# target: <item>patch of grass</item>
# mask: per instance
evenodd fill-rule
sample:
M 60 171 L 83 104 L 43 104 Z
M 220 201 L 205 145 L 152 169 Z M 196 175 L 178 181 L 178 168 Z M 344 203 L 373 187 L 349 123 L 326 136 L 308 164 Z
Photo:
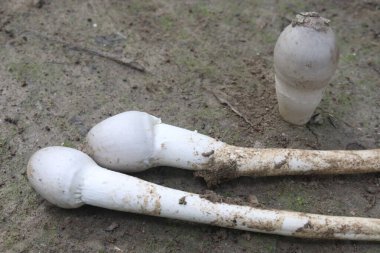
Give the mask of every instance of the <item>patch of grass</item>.
M 345 63 L 352 63 L 356 61 L 357 57 L 355 53 L 348 53 L 340 56 L 340 60 Z
M 8 149 L 8 143 L 6 139 L 0 136 L 0 160 L 2 160 L 6 154 Z
M 301 12 L 308 11 L 310 8 L 309 4 L 305 1 L 299 0 L 290 0 L 286 1 L 280 1 L 278 2 L 278 6 L 279 12 L 284 14 L 289 13 L 295 14 Z
M 367 253 L 378 253 L 379 251 L 379 249 L 377 248 L 373 249 L 370 249 L 364 252 Z
M 37 236 L 34 242 L 34 245 L 42 251 L 46 251 L 51 245 L 55 245 L 58 237 L 58 234 L 59 230 L 57 226 L 53 225 L 52 225 L 49 227 L 46 223 L 42 228 L 39 233 L 40 233 L 38 237 Z
M 234 195 L 234 193 L 232 192 L 223 192 L 222 195 L 224 197 L 233 197 Z
M 339 117 L 343 117 L 343 116 L 351 111 L 357 103 L 359 98 L 361 94 L 365 94 L 362 90 L 359 95 L 355 90 L 359 85 L 356 83 L 354 84 L 356 87 L 347 84 L 348 81 L 343 77 L 339 77 L 335 84 L 331 87 L 329 87 L 324 94 L 323 98 L 321 102 L 320 107 L 325 108 L 325 110 L 330 112 Z
M 12 73 L 13 77 L 19 81 L 22 81 L 29 77 L 36 77 L 40 74 L 41 70 L 40 66 L 38 64 L 34 63 L 29 63 L 24 62 L 20 63 L 11 63 L 7 66 L 10 73 Z
M 353 96 L 352 94 L 342 93 L 340 97 L 339 95 L 338 102 L 338 104 L 342 105 L 346 107 L 349 107 L 352 106 L 352 102 Z M 346 108 L 348 109 L 350 108 Z
M 173 28 L 174 24 L 174 20 L 171 16 L 167 15 L 163 15 L 158 18 L 159 22 L 158 22 L 160 26 L 161 27 L 166 31 L 171 30 Z
M 193 116 L 200 120 L 201 121 L 212 121 L 217 120 L 223 117 L 224 117 L 225 113 L 221 109 L 217 108 L 207 107 L 205 108 L 199 108 L 193 111 Z
M 216 135 L 219 136 L 221 140 L 226 142 L 230 144 L 235 144 L 237 145 L 242 142 L 243 137 L 244 138 L 239 131 L 236 131 L 236 129 L 230 129 L 222 128 L 215 126 L 217 127 L 215 131 L 216 133 L 220 133 Z
M 66 140 L 64 141 L 62 146 L 71 148 L 75 148 L 75 144 L 72 142 L 68 140 Z
M 297 196 L 295 199 L 295 201 L 293 201 L 294 205 L 298 208 L 303 208 L 306 204 L 306 200 L 301 196 Z
M 4 245 L 6 249 L 11 249 L 13 245 L 17 243 L 17 242 L 21 240 L 21 236 L 20 232 L 16 231 L 15 229 L 11 229 L 5 234 Z
M 194 15 L 202 17 L 207 17 L 213 14 L 210 9 L 210 7 L 207 3 L 203 2 L 197 2 L 197 3 L 191 6 L 191 13 Z
M 186 29 L 182 29 L 178 31 L 177 32 L 177 36 L 178 40 L 189 40 L 187 39 L 191 38 L 191 36 L 187 30 Z
M 0 217 L 6 217 L 8 225 L 6 229 L 6 233 L 4 237 L 4 247 L 8 249 L 14 249 L 15 245 L 19 243 L 22 235 L 20 231 L 20 224 L 24 224 L 25 221 L 30 213 L 30 210 L 36 209 L 38 204 L 37 199 L 37 195 L 29 190 L 30 187 L 28 183 L 26 178 L 22 177 L 18 180 L 8 180 L 5 186 L 0 189 L 0 199 L 6 199 L 6 202 L 2 204 L 4 208 L 0 208 Z M 19 168 L 20 164 L 18 163 L 14 166 Z M 13 171 L 13 168 L 10 168 L 10 171 Z
M 132 14 L 136 15 L 136 13 L 153 10 L 154 8 L 154 6 L 152 2 L 151 1 L 137 0 L 131 0 L 133 1 L 128 1 L 127 10 L 129 10 Z
M 210 59 L 214 58 L 207 53 L 207 49 L 203 48 L 199 48 L 200 51 L 202 51 L 202 55 L 197 57 L 190 53 L 186 50 L 182 49 L 179 49 L 174 52 L 174 58 L 176 62 L 178 65 L 187 69 L 187 72 L 191 73 L 202 74 L 206 76 L 207 78 L 211 78 L 217 75 L 218 71 L 217 66 L 214 64 L 210 64 Z
M 16 80 L 22 82 L 26 80 L 31 81 L 45 81 L 41 83 L 46 83 L 46 82 L 50 84 L 58 78 L 61 73 L 61 69 L 53 64 L 43 63 L 36 62 L 31 60 L 25 59 L 25 60 L 17 62 L 8 63 L 7 68 L 8 70 Z
M 284 191 L 279 197 L 277 200 L 280 204 L 282 204 L 285 208 L 286 209 L 294 211 L 304 211 L 306 206 L 308 205 L 308 201 L 305 195 L 297 194 L 292 191 L 293 192 L 288 192 L 288 190 L 284 190 Z
M 19 207 L 24 207 L 22 208 L 18 208 L 17 211 L 20 219 L 28 213 L 29 208 L 37 208 L 37 195 L 29 190 L 30 188 L 29 184 L 27 180 L 26 176 L 12 182 L 8 181 L 8 182 L 4 188 L 3 186 L 0 192 L 0 198 L 5 197 L 10 201 L 6 204 L 11 204 L 12 201 L 17 202 Z M 22 163 L 22 167 L 25 172 L 25 168 L 26 169 Z
M 274 47 L 274 45 L 277 40 L 278 35 L 277 34 L 272 32 L 272 31 L 265 32 L 265 30 L 264 30 L 260 33 L 261 41 L 264 42 L 266 44 L 273 44 Z

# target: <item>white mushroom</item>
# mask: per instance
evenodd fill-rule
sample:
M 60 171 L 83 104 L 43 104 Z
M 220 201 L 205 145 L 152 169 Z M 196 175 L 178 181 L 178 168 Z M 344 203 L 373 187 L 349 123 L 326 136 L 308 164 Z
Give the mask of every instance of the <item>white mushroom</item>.
M 76 208 L 86 204 L 116 210 L 164 217 L 250 231 L 308 238 L 367 240 L 380 240 L 380 220 L 368 218 L 340 217 L 265 209 L 221 203 L 214 203 L 198 195 L 157 185 L 126 175 L 99 167 L 92 159 L 85 154 L 77 150 L 64 147 L 49 147 L 36 152 L 31 158 L 28 164 L 27 173 L 30 182 L 34 189 L 48 201 L 60 207 L 67 208 Z
M 192 170 L 196 170 L 196 175 L 203 177 L 210 185 L 215 184 L 224 179 L 229 179 L 241 176 L 269 176 L 307 174 L 335 174 L 376 172 L 380 171 L 380 149 L 353 151 L 328 151 L 285 149 L 268 149 L 246 148 L 232 146 L 199 133 L 162 123 L 160 119 L 143 112 L 132 111 L 119 114 L 102 121 L 91 129 L 87 136 L 86 149 L 96 162 L 109 169 L 127 172 L 134 172 L 157 166 L 169 166 Z
M 291 24 L 285 28 L 278 38 L 274 51 L 274 59 L 276 90 L 279 106 L 279 110 L 282 117 L 287 121 L 294 124 L 301 125 L 307 123 L 311 117 L 315 109 L 321 101 L 324 90 L 334 73 L 337 67 L 339 53 L 334 33 L 329 26 L 329 20 L 322 18 L 317 12 L 308 12 L 298 14 Z

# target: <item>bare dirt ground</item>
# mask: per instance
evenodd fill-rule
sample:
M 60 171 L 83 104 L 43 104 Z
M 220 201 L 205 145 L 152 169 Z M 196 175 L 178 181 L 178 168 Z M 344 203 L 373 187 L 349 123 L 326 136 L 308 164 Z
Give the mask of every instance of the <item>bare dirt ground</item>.
M 380 5 L 379 1 L 300 1 L 259 1 L 178 1 L 172 0 L 142 1 L 90 0 L 86 1 L 30 0 L 0 0 L 0 252 L 368 252 L 380 252 L 380 245 L 375 243 L 343 241 L 314 241 L 238 231 L 134 214 L 124 213 L 88 206 L 73 210 L 64 210 L 51 205 L 35 193 L 29 185 L 25 174 L 27 162 L 32 153 L 42 147 L 54 145 L 80 147 L 89 128 L 111 115 L 129 110 L 142 110 L 162 118 L 164 122 L 200 132 L 239 146 L 303 148 L 310 149 L 368 149 L 380 146 L 380 56 Z M 274 90 L 273 49 L 278 35 L 296 13 L 301 11 L 317 11 L 331 20 L 338 37 L 341 55 L 339 67 L 318 110 L 319 116 L 306 126 L 296 127 L 286 123 L 279 117 Z M 243 178 L 224 183 L 213 190 L 225 197 L 244 197 L 254 194 L 260 203 L 267 207 L 336 215 L 360 216 L 380 218 L 380 176 L 376 174 L 350 176 Z M 172 168 L 155 168 L 135 176 L 163 185 L 189 191 L 200 192 L 206 189 L 206 184 L 190 172 Z M 146 69 L 144 73 L 77 48 L 73 44 L 114 55 L 120 59 L 130 60 Z M 232 111 L 232 107 L 244 116 L 245 120 Z

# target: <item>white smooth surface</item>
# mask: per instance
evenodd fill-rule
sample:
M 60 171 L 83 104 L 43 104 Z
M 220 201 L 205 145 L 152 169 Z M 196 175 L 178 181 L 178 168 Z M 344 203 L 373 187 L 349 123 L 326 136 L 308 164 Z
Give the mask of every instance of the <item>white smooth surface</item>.
M 162 123 L 161 120 L 144 112 L 127 111 L 106 119 L 94 126 L 89 132 L 86 139 L 89 152 L 91 157 L 100 165 L 113 170 L 131 172 L 141 171 L 151 167 L 160 166 L 167 166 L 180 167 L 186 169 L 198 169 L 210 159 L 201 154 L 212 151 L 224 145 L 225 144 L 205 135 L 196 132 Z

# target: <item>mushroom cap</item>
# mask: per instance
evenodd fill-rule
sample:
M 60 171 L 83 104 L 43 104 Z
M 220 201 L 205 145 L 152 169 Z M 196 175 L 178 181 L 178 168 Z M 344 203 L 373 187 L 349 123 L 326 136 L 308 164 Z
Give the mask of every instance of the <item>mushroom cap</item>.
M 83 181 L 83 172 L 90 166 L 97 166 L 95 162 L 88 156 L 82 152 L 71 148 L 56 146 L 41 149 L 33 154 L 28 163 L 27 168 L 27 176 L 33 188 L 44 198 L 53 204 L 63 208 L 76 208 L 81 206 L 84 204 L 81 199 L 81 185 Z
M 335 36 L 328 24 L 318 23 L 318 29 L 308 23 L 304 24 L 293 23 L 286 27 L 277 40 L 274 52 L 274 65 L 277 77 L 283 82 L 294 87 L 305 89 L 319 89 L 325 87 L 336 70 L 339 56 L 339 51 L 336 42 Z M 316 21 L 324 18 L 311 16 L 307 20 Z
M 122 171 L 135 172 L 142 171 L 151 167 L 153 163 L 154 148 L 154 126 L 161 123 L 161 120 L 145 112 L 133 111 L 128 111 L 108 118 L 94 126 L 89 132 L 86 138 L 86 149 L 91 157 L 99 164 L 104 167 L 114 170 Z

